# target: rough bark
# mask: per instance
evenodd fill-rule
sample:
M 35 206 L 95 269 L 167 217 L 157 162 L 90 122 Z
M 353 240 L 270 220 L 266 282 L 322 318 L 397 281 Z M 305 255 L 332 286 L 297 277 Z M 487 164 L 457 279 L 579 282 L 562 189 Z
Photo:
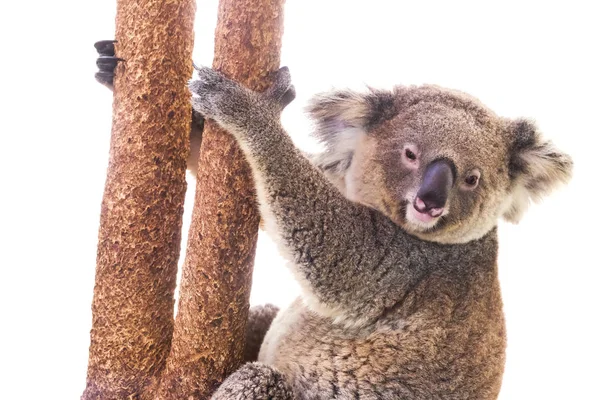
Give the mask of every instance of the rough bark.
M 180 247 L 182 218 L 185 189 L 185 174 L 191 111 L 186 83 L 192 73 L 191 60 L 193 41 L 194 0 L 118 0 L 116 26 L 117 56 L 126 60 L 120 63 L 116 71 L 110 158 L 104 195 L 102 203 L 93 304 L 93 317 L 86 388 L 81 399 L 114 399 L 137 398 L 163 369 L 170 349 L 173 327 L 174 292 Z
M 259 219 L 250 169 L 232 136 L 217 128 L 210 120 L 205 126 L 201 151 L 195 201 L 181 283 L 179 304 L 171 350 L 158 392 L 158 399 L 206 399 L 225 377 L 240 366 L 244 352 L 244 338 L 248 313 L 250 288 Z M 283 28 L 283 0 L 220 0 L 215 41 L 215 55 L 213 67 L 254 90 L 262 91 L 268 87 L 270 74 L 279 69 L 281 40 Z

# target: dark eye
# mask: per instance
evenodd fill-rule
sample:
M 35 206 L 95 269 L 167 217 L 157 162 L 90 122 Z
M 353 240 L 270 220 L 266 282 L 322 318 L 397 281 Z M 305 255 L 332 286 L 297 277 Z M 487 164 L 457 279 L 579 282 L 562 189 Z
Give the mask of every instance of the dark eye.
M 418 158 L 417 157 L 415 153 L 409 149 L 405 149 L 405 154 L 408 159 L 414 161 Z
M 476 175 L 470 175 L 465 179 L 465 183 L 470 186 L 475 186 L 478 182 L 479 177 Z

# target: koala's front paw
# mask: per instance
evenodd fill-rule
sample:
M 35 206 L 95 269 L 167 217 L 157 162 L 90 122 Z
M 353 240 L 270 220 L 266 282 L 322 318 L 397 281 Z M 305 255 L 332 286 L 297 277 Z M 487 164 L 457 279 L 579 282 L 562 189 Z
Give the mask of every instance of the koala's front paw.
M 189 87 L 192 94 L 192 105 L 194 109 L 206 118 L 213 119 L 226 128 L 231 127 L 246 127 L 251 119 L 266 118 L 270 120 L 277 118 L 284 107 L 288 105 L 295 97 L 295 92 L 288 69 L 284 67 L 275 73 L 273 85 L 264 93 L 256 93 L 225 77 L 219 73 L 207 67 L 197 68 L 198 79 L 190 82 Z
M 235 82 L 224 77 L 224 76 L 208 67 L 202 67 L 197 69 L 198 79 L 190 82 L 188 86 L 192 94 L 192 105 L 194 109 L 206 118 L 213 119 L 221 123 L 224 118 L 233 117 L 243 111 L 247 111 L 250 92 Z

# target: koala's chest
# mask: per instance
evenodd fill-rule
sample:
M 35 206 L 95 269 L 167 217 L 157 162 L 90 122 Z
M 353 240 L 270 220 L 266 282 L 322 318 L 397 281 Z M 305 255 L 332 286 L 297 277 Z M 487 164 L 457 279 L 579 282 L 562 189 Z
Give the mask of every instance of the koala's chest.
M 474 395 L 469 386 L 486 387 L 490 393 L 479 392 L 475 398 L 485 399 L 499 384 L 503 362 L 503 346 L 486 337 L 479 337 L 481 348 L 487 347 L 487 354 L 469 354 L 473 351 L 479 351 L 460 338 L 456 341 L 455 332 L 438 327 L 414 330 L 402 328 L 402 321 L 397 329 L 381 329 L 365 334 L 356 335 L 357 331 L 332 324 L 306 310 L 301 302 L 297 302 L 277 317 L 266 337 L 261 350 L 259 361 L 272 365 L 285 374 L 301 399 L 359 398 L 363 399 L 408 398 L 438 398 L 436 394 L 445 394 L 444 398 L 465 398 Z M 473 382 L 468 379 L 475 371 L 485 377 L 486 382 Z M 453 392 L 457 396 L 447 396 Z

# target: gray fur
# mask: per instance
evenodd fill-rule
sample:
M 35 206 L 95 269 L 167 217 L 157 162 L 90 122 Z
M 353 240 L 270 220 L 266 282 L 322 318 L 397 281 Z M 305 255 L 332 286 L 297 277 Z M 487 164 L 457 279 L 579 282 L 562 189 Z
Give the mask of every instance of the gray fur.
M 524 199 L 535 198 L 569 177 L 572 161 L 525 127 L 498 117 L 470 96 L 432 86 L 413 88 L 399 86 L 390 92 L 372 91 L 367 93 L 341 92 L 316 97 L 309 109 L 317 128 L 316 136 L 326 144 L 325 154 L 315 157 L 315 166 L 297 149 L 280 125 L 280 112 L 293 95 L 288 70 L 282 68 L 273 89 L 265 94 L 253 93 L 207 68 L 200 68 L 199 79 L 190 83 L 195 110 L 220 124 L 237 138 L 252 168 L 265 227 L 278 244 L 303 290 L 302 298 L 277 316 L 263 341 L 258 364 L 252 364 L 227 379 L 215 398 L 223 399 L 223 389 L 232 398 L 265 398 L 248 390 L 272 381 L 273 374 L 284 377 L 295 399 L 439 399 L 494 399 L 499 392 L 504 365 L 505 330 L 497 271 L 497 236 L 495 228 L 498 218 L 522 206 Z M 440 157 L 452 160 L 458 178 L 450 193 L 444 215 L 426 228 L 411 220 L 409 210 L 427 164 Z M 418 154 L 418 160 L 409 166 L 402 157 L 407 145 Z M 481 178 L 476 187 L 468 187 L 463 180 L 475 171 Z
M 273 368 L 260 363 L 248 363 L 232 374 L 218 389 L 211 398 L 214 400 L 245 400 L 249 399 L 264 400 L 290 400 L 294 399 L 292 390 L 281 373 L 277 371 Z

